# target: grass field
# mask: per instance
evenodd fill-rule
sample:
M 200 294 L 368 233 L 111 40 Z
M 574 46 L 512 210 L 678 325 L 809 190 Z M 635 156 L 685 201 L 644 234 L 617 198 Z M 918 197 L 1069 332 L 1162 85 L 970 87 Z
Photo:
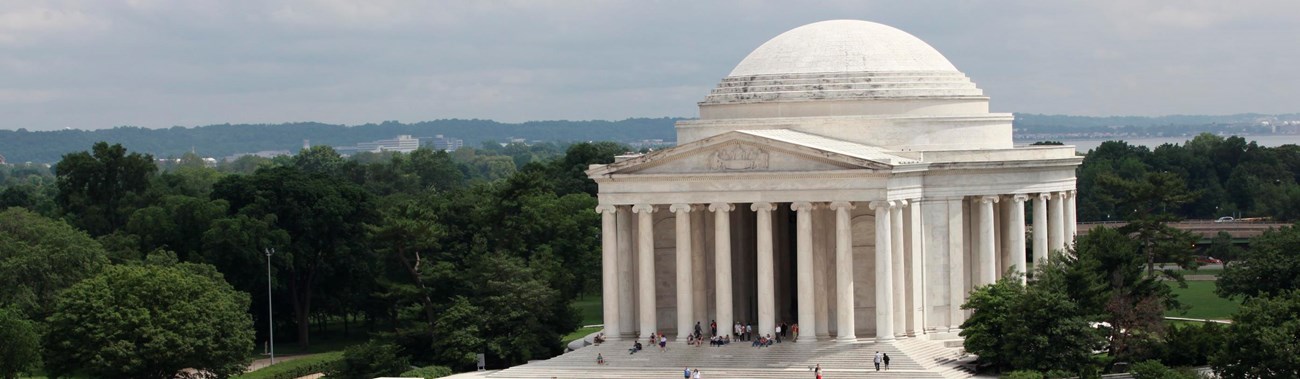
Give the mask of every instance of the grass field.
M 1173 292 L 1178 295 L 1178 300 L 1191 308 L 1185 313 L 1181 313 L 1175 310 L 1166 312 L 1166 316 L 1208 319 L 1228 319 L 1238 310 L 1239 302 L 1218 297 L 1215 293 L 1215 281 L 1187 281 L 1187 288 L 1179 288 L 1173 285 Z
M 602 304 L 600 296 L 591 294 L 582 296 L 575 300 L 572 304 L 578 311 L 581 317 L 580 326 L 600 324 L 603 322 L 602 315 Z

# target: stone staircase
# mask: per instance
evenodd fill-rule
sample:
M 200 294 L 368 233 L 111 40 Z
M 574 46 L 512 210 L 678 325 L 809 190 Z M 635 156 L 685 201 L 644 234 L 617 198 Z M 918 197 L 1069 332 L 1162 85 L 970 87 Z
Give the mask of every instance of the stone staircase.
M 683 368 L 701 369 L 702 378 L 813 378 L 812 367 L 820 363 L 825 379 L 874 378 L 908 378 L 941 379 L 969 378 L 972 374 L 944 365 L 957 361 L 943 361 L 943 357 L 955 357 L 958 350 L 944 347 L 943 343 L 920 338 L 883 343 L 864 341 L 851 343 L 819 342 L 798 343 L 786 342 L 763 348 L 751 347 L 749 342 L 739 342 L 720 347 L 694 346 L 669 342 L 667 351 L 662 352 L 655 346 L 634 354 L 627 353 L 632 341 L 619 341 L 585 347 L 548 360 L 532 362 L 491 374 L 489 378 L 614 378 L 623 379 L 680 377 Z M 891 356 L 891 370 L 875 372 L 871 358 L 877 350 Z M 601 353 L 606 362 L 603 366 L 596 363 L 596 355 Z
M 974 370 L 973 363 L 976 357 L 965 352 L 961 344 L 961 340 L 933 341 L 923 339 L 904 339 L 894 342 L 895 347 L 928 370 L 941 374 L 945 378 L 954 379 L 974 378 Z

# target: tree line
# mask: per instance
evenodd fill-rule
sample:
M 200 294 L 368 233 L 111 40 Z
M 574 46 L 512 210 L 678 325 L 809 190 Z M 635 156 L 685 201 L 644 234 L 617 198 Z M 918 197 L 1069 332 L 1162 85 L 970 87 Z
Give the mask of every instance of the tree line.
M 570 303 L 581 294 L 598 292 L 599 234 L 594 185 L 583 173 L 589 164 L 606 163 L 629 148 L 615 143 L 582 143 L 566 146 L 517 144 L 484 149 L 465 148 L 452 153 L 422 149 L 411 153 L 361 154 L 345 158 L 329 147 L 313 147 L 295 155 L 270 159 L 250 157 L 212 168 L 193 155 L 162 165 L 149 155 L 101 142 L 89 150 L 64 155 L 47 176 L 28 166 L 8 166 L 0 177 L 4 213 L 0 215 L 0 325 L 12 325 L 26 345 L 0 346 L 0 356 L 27 351 L 19 360 L 0 359 L 0 377 L 38 369 L 53 377 L 73 375 L 113 378 L 167 378 L 188 367 L 219 378 L 240 373 L 267 339 L 267 292 L 270 287 L 277 341 L 294 341 L 302 351 L 310 347 L 318 330 L 332 323 L 366 331 L 376 340 L 364 352 L 392 352 L 411 364 L 444 366 L 459 370 L 473 368 L 476 353 L 485 353 L 489 367 L 504 367 L 561 353 L 560 336 L 577 329 L 579 318 Z

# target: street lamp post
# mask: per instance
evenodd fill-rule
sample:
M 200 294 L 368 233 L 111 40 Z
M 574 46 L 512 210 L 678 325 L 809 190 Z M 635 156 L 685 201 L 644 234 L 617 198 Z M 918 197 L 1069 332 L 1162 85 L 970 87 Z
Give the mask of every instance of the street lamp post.
M 271 274 L 271 257 L 275 252 L 275 248 L 269 248 L 264 250 L 267 260 L 267 275 L 268 307 L 268 333 L 269 343 L 270 363 L 272 366 L 275 362 L 274 347 L 274 337 L 272 299 Z

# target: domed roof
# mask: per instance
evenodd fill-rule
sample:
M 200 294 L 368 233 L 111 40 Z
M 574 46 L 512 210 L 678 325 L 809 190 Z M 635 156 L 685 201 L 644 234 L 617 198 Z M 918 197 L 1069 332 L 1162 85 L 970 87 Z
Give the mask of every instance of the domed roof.
M 919 38 L 898 29 L 885 25 L 861 20 L 830 20 L 805 25 L 791 30 L 774 37 L 753 51 L 733 69 L 729 76 L 858 72 L 887 72 L 934 71 L 957 72 L 956 68 L 939 52 Z

